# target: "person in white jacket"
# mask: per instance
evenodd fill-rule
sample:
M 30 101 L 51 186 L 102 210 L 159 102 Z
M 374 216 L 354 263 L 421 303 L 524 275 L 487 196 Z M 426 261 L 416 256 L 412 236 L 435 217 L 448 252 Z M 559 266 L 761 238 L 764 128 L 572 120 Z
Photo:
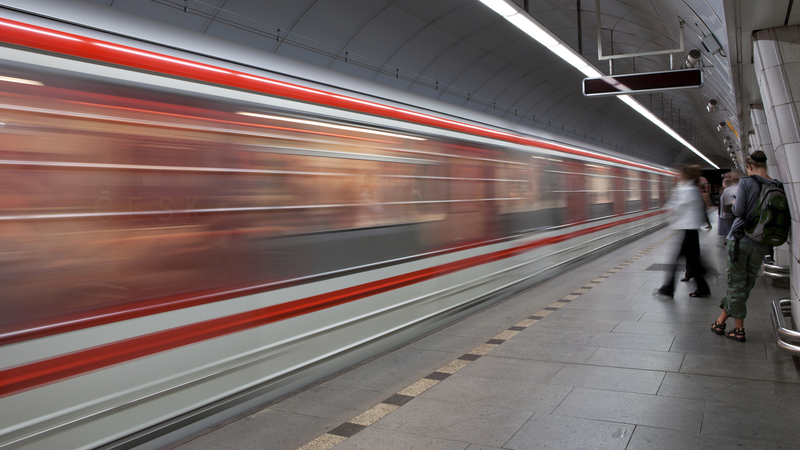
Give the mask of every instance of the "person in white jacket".
M 668 278 L 657 292 L 673 298 L 675 286 L 675 276 L 678 259 L 683 255 L 686 259 L 686 277 L 694 279 L 698 288 L 688 295 L 692 297 L 705 297 L 710 295 L 710 289 L 704 278 L 706 271 L 701 261 L 698 229 L 707 224 L 708 219 L 705 215 L 705 204 L 697 184 L 700 177 L 700 171 L 699 166 L 683 166 L 681 179 L 670 199 L 667 206 L 673 210 L 674 215 L 671 228 L 683 231 L 683 240 Z

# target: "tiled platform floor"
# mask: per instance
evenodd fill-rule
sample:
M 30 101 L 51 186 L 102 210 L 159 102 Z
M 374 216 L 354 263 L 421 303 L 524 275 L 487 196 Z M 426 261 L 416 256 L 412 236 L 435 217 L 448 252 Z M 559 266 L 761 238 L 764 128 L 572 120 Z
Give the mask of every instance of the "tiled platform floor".
M 339 450 L 366 449 L 486 450 L 497 449 L 694 449 L 727 448 L 786 450 L 800 448 L 800 367 L 773 345 L 768 306 L 771 300 L 787 295 L 787 291 L 774 288 L 761 276 L 748 304 L 746 344 L 715 335 L 708 329 L 719 312 L 718 303 L 725 290 L 724 276 L 710 281 L 712 298 L 689 298 L 694 283 L 680 283 L 674 299 L 653 297 L 665 273 L 645 270 L 654 263 L 670 263 L 670 254 L 680 237 L 664 229 L 513 298 L 263 410 L 176 447 L 181 450 L 260 449 L 283 450 L 332 448 Z M 701 233 L 704 259 L 724 274 L 724 249 L 716 247 L 716 234 Z

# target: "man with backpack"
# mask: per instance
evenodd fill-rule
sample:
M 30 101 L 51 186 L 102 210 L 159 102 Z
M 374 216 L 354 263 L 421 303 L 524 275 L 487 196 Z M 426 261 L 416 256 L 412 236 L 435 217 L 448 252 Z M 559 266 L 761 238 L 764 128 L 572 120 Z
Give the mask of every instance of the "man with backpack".
M 745 342 L 744 320 L 746 313 L 746 302 L 757 278 L 763 258 L 771 246 L 781 245 L 787 238 L 791 221 L 789 215 L 788 202 L 782 187 L 782 183 L 769 177 L 766 166 L 767 158 L 763 151 L 755 151 L 746 159 L 746 167 L 750 175 L 740 181 L 737 195 L 732 210 L 736 218 L 727 237 L 727 293 L 720 303 L 721 313 L 718 319 L 710 326 L 713 332 L 741 342 Z M 726 320 L 733 316 L 736 328 L 726 333 Z

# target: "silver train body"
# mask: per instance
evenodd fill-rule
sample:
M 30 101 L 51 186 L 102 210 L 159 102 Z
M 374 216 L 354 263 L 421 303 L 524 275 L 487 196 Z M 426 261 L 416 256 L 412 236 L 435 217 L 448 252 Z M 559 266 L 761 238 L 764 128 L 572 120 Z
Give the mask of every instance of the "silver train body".
M 449 106 L 439 111 L 408 106 L 426 101 L 366 84 L 360 93 L 292 78 L 290 63 L 283 69 L 279 58 L 268 72 L 2 9 L 0 13 L 0 275 L 0 449 L 155 448 L 299 388 L 494 303 L 665 224 L 663 206 L 674 179 L 671 171 L 574 143 L 543 139 L 529 130 L 494 119 Z M 288 94 L 258 92 L 200 76 L 214 70 L 266 83 L 271 80 L 294 83 Z M 303 90 L 334 99 L 327 104 L 302 97 Z M 177 64 L 187 69 L 180 77 L 167 70 Z M 386 115 L 357 109 L 366 105 Z M 381 90 L 382 98 L 363 93 Z M 99 48 L 120 57 L 100 55 Z

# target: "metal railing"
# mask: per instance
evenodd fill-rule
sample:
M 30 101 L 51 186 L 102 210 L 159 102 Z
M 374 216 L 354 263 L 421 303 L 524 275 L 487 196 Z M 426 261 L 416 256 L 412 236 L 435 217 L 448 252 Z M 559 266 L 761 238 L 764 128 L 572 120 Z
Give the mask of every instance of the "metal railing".
M 778 279 L 787 279 L 790 277 L 789 270 L 789 266 L 782 266 L 776 265 L 773 259 L 768 255 L 764 257 L 764 261 L 762 265 L 762 269 L 765 276 L 769 278 Z
M 791 317 L 791 299 L 779 299 L 772 302 L 772 312 L 771 316 L 773 324 L 777 347 L 786 352 L 796 356 L 800 356 L 800 332 L 787 328 L 785 322 L 785 317 Z

